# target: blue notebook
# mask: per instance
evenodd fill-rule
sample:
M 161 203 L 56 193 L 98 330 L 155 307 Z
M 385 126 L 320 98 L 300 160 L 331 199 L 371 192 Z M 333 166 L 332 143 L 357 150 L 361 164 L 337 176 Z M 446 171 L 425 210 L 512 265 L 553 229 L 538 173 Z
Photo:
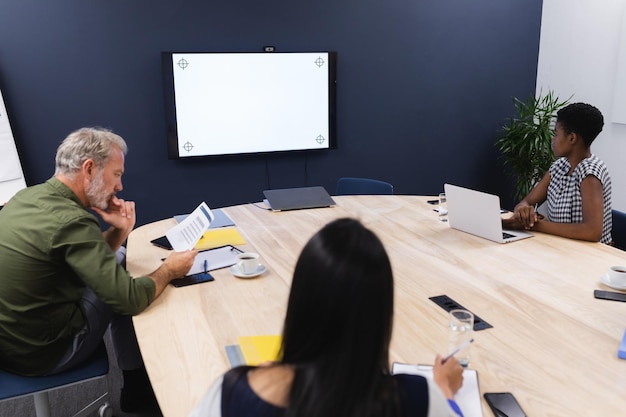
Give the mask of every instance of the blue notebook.
M 215 209 L 211 211 L 214 216 L 214 218 L 209 227 L 209 229 L 213 228 L 217 228 L 229 226 L 233 226 L 235 225 L 233 221 L 220 209 Z M 178 223 L 182 222 L 189 214 L 184 214 L 182 215 L 175 215 L 174 218 Z

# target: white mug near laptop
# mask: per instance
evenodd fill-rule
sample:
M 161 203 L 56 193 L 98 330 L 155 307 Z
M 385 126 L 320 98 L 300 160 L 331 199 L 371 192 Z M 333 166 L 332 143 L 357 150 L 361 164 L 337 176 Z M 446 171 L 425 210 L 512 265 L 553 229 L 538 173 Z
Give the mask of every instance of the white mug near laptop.
M 450 184 L 443 184 L 447 201 L 448 219 L 450 227 L 468 233 L 499 243 L 507 243 L 534 236 L 530 233 L 518 230 L 503 230 L 502 224 L 500 200 L 498 196 Z
M 611 266 L 608 270 L 607 274 L 611 284 L 620 287 L 626 287 L 626 267 L 622 266 Z

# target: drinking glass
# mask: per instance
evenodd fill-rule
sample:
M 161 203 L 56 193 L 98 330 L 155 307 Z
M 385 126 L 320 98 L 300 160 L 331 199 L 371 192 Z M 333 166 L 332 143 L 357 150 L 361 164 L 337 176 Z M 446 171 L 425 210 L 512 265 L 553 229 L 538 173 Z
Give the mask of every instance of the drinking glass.
M 439 221 L 443 222 L 447 222 L 448 220 L 448 214 L 447 205 L 446 194 L 444 193 L 440 193 L 438 197 L 438 202 L 439 204 L 438 209 L 439 217 Z
M 448 354 L 453 352 L 467 341 L 472 338 L 474 320 L 474 316 L 470 311 L 459 309 L 449 311 L 449 337 Z M 462 366 L 467 367 L 470 360 L 471 344 L 469 344 L 455 355 L 455 356 Z

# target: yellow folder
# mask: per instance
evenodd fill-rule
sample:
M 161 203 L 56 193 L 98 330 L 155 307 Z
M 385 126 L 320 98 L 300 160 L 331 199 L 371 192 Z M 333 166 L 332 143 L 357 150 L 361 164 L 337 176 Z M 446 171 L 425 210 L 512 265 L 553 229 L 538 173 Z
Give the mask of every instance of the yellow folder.
M 281 335 L 261 335 L 257 336 L 244 336 L 238 337 L 239 345 L 247 365 L 255 366 L 268 361 L 275 361 L 279 359 L 279 353 L 281 341 Z
M 241 245 L 246 243 L 236 227 L 220 227 L 222 228 L 209 229 L 205 232 L 196 245 L 194 249 L 201 250 L 205 250 L 227 245 Z

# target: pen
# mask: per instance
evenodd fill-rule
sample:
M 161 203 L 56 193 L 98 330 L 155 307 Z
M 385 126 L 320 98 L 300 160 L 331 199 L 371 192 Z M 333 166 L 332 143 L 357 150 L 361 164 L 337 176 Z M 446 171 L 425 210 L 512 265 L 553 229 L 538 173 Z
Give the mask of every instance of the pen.
M 458 347 L 452 352 L 444 358 L 443 357 L 442 364 L 443 364 L 447 361 L 452 357 L 458 353 L 463 349 L 473 342 L 475 340 L 472 338 L 468 340 L 467 340 Z
M 206 275 L 208 268 L 208 262 L 205 258 L 204 263 L 204 272 Z

